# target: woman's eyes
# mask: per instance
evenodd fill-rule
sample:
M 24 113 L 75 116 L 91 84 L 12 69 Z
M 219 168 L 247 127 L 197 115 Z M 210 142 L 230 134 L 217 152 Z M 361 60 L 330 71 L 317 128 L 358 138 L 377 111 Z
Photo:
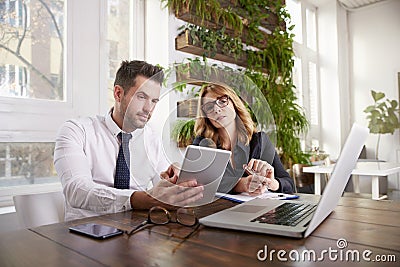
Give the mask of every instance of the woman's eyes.
M 225 99 L 219 99 L 215 102 L 219 105 L 223 105 L 227 104 L 228 100 L 224 98 Z

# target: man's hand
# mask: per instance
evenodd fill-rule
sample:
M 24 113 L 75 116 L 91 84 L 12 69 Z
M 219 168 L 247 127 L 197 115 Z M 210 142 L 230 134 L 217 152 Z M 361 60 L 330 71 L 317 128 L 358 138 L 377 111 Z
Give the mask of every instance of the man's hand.
M 165 172 L 161 172 L 160 177 L 163 179 L 168 180 L 172 183 L 176 183 L 180 171 L 179 164 L 179 163 L 174 162 L 176 163 L 171 164 Z
M 204 187 L 198 185 L 195 179 L 190 180 L 177 184 L 176 185 L 179 173 L 179 169 L 178 164 L 175 163 L 170 165 L 168 169 L 160 174 L 162 180 L 147 192 L 142 191 L 138 191 L 132 194 L 131 199 L 131 204 L 133 208 L 143 209 L 147 209 L 157 205 L 160 205 L 169 208 L 173 206 L 182 207 L 192 203 L 202 198 L 203 196 Z
M 192 203 L 197 200 L 201 199 L 203 196 L 204 186 L 198 186 L 196 180 L 191 180 L 187 181 L 177 184 L 171 182 L 172 178 L 169 180 L 162 180 L 154 187 L 148 192 L 150 196 L 163 203 L 168 205 L 182 207 Z

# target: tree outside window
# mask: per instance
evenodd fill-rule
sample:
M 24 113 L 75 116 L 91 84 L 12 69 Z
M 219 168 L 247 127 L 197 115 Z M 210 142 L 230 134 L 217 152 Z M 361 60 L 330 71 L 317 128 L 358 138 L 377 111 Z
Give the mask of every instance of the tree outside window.
M 64 101 L 65 97 L 63 86 L 64 78 L 63 68 L 64 48 L 63 36 L 64 26 L 64 0 L 0 0 L 0 96 Z

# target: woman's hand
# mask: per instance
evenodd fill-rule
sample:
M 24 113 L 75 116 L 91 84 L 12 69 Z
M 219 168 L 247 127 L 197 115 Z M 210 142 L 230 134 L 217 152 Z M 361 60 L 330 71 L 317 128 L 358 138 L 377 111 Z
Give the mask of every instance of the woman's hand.
M 257 176 L 261 176 L 256 179 L 254 178 L 255 174 L 252 178 L 256 180 L 253 182 L 253 188 L 255 185 L 257 189 L 258 187 L 257 183 L 261 183 L 261 185 L 265 186 L 269 189 L 273 191 L 275 191 L 279 189 L 279 182 L 275 179 L 274 174 L 274 169 L 268 162 L 261 160 L 255 159 L 251 159 L 247 165 L 245 166 L 249 169 L 253 170 L 254 172 Z M 254 173 L 247 173 L 249 174 L 253 174 Z M 262 179 L 261 177 L 265 178 L 266 179 Z
M 256 159 L 252 158 L 247 165 L 247 167 L 255 172 L 260 175 L 266 177 L 270 177 L 272 171 L 272 178 L 273 176 L 274 168 L 267 162 L 262 160 Z
M 251 196 L 256 196 L 262 194 L 267 191 L 268 187 L 265 181 L 267 178 L 255 174 L 253 175 L 248 175 L 250 176 L 240 178 L 234 189 L 235 192 L 240 193 L 245 192 L 249 194 Z

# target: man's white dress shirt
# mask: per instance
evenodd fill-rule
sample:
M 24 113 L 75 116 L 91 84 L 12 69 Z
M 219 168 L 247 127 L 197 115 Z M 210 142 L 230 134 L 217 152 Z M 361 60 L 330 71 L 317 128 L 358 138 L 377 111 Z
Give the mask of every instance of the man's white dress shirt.
M 134 131 L 129 144 L 130 152 L 130 189 L 114 189 L 114 178 L 118 153 L 120 145 L 117 136 L 121 130 L 113 120 L 110 112 L 105 116 L 100 116 L 66 121 L 57 135 L 54 157 L 55 168 L 61 181 L 66 201 L 66 212 L 65 219 L 68 220 L 108 213 L 113 213 L 131 209 L 130 197 L 135 190 L 143 191 L 149 189 L 160 180 L 160 173 L 168 168 L 169 164 L 164 155 L 160 137 L 148 126 Z

